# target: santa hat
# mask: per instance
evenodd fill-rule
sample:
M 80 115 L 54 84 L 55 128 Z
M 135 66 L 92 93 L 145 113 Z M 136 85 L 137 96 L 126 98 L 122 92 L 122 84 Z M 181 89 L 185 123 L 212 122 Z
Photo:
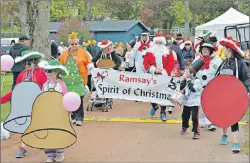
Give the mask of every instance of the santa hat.
M 143 35 L 149 35 L 149 33 L 145 31 L 144 31 L 140 34 Z
M 184 44 L 184 45 L 188 44 L 192 45 L 192 43 L 190 39 L 191 38 L 186 38 Z
M 240 43 L 239 43 L 235 40 L 231 38 L 233 37 L 229 36 L 227 38 L 220 41 L 220 43 L 222 46 L 226 46 L 232 49 L 237 53 L 243 57 L 244 57 L 244 52 L 241 50 Z
M 107 47 L 112 44 L 112 42 L 108 40 L 103 40 L 103 41 L 98 43 L 98 48 L 99 46 L 102 50 L 103 49 Z
M 166 39 L 163 35 L 159 34 L 156 34 L 153 40 L 154 44 L 156 41 L 163 42 L 161 43 L 165 44 L 167 43 Z

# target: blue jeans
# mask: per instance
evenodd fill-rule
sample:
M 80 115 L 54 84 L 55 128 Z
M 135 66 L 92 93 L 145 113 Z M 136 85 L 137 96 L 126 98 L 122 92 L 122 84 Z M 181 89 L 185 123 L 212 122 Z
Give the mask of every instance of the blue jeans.
M 166 111 L 166 106 L 160 105 L 161 109 L 161 113 L 160 111 L 161 115 L 163 112 L 165 115 Z M 159 109 L 158 104 L 154 103 L 151 103 L 152 107 L 156 110 L 158 110 Z

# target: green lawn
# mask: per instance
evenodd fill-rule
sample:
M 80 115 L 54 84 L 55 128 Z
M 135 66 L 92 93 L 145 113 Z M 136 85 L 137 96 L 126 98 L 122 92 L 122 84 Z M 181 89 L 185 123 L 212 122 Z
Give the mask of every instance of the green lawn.
M 12 79 L 12 74 L 9 73 L 5 75 L 4 80 L 4 81 L 2 84 L 3 78 L 3 73 L 1 73 L 1 86 L 3 83 L 3 86 L 1 92 L 1 96 L 2 96 L 11 90 L 12 83 L 13 77 Z M 1 122 L 5 120 L 9 113 L 10 109 L 10 104 L 8 103 L 1 105 Z

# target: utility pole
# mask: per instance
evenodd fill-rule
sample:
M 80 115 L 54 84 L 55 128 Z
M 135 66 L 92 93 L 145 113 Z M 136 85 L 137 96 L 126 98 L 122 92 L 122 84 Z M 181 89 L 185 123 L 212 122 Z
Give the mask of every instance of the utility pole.
M 189 5 L 189 1 L 187 0 L 185 2 L 185 29 L 189 31 L 187 32 L 190 33 L 189 28 L 189 21 L 188 17 Z
M 90 0 L 85 0 L 86 4 L 86 21 L 89 21 L 90 17 L 90 2 L 91 4 Z

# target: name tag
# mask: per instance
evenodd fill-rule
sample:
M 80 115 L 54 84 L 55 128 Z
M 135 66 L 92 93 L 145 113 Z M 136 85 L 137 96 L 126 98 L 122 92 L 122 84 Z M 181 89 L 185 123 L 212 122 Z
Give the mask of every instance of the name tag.
M 222 69 L 221 71 L 220 69 L 220 74 L 223 75 L 234 75 L 233 71 L 230 69 Z

